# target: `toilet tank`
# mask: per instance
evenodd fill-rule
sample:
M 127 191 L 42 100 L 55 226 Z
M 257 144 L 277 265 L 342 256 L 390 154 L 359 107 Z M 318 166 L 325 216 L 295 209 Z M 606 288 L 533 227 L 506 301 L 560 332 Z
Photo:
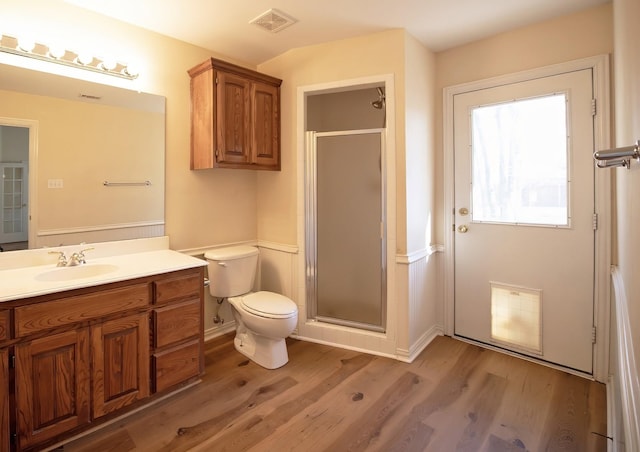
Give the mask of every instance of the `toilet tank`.
M 205 258 L 208 263 L 208 276 L 210 281 L 209 288 L 211 295 L 219 298 L 237 296 L 250 292 L 253 288 L 257 266 L 259 251 L 256 247 L 250 246 L 235 246 L 210 250 L 205 253 Z

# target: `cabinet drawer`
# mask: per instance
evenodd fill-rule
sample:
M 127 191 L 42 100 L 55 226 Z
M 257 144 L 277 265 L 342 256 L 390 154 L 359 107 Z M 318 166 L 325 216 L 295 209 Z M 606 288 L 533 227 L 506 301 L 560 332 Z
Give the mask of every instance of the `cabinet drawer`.
M 0 341 L 5 340 L 10 338 L 10 310 L 4 310 L 0 312 Z
M 169 305 L 161 308 L 154 309 L 152 314 L 153 324 L 154 347 L 163 347 L 191 337 L 199 337 L 201 328 L 201 310 L 199 298 L 182 303 Z
M 37 332 L 88 320 L 103 317 L 115 313 L 147 306 L 150 302 L 150 292 L 148 284 L 139 284 L 131 286 L 114 289 L 103 290 L 88 294 L 81 295 L 15 308 L 15 321 L 16 337 L 22 337 Z
M 154 375 L 154 388 L 155 392 L 162 391 L 172 386 L 185 381 L 200 374 L 200 340 L 194 340 L 178 347 L 159 353 L 152 355 L 152 367 Z
M 160 280 L 154 282 L 155 290 L 155 298 L 154 303 L 159 304 L 182 299 L 183 300 L 188 298 L 199 297 L 204 283 L 203 271 L 197 271 L 199 272 L 182 275 Z

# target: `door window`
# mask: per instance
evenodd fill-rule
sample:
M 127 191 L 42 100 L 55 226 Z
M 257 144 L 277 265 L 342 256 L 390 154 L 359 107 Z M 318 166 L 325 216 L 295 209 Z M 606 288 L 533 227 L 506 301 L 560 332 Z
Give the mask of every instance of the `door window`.
M 562 93 L 471 108 L 472 150 L 472 221 L 514 224 L 524 224 L 569 227 L 568 195 L 569 191 L 567 131 L 567 95 Z

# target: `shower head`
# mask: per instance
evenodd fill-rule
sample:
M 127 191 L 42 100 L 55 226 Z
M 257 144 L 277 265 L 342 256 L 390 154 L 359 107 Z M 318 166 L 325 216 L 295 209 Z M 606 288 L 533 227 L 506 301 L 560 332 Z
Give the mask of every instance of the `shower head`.
M 381 87 L 377 87 L 377 90 L 379 98 L 376 100 L 371 102 L 371 104 L 374 108 L 379 109 L 383 109 L 385 106 L 385 95 L 383 90 Z

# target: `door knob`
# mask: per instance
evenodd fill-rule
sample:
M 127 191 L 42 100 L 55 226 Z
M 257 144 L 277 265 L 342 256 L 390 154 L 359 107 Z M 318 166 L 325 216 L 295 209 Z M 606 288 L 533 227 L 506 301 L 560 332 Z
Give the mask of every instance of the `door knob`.
M 461 225 L 457 227 L 459 233 L 466 233 L 468 231 L 468 227 L 465 225 Z

